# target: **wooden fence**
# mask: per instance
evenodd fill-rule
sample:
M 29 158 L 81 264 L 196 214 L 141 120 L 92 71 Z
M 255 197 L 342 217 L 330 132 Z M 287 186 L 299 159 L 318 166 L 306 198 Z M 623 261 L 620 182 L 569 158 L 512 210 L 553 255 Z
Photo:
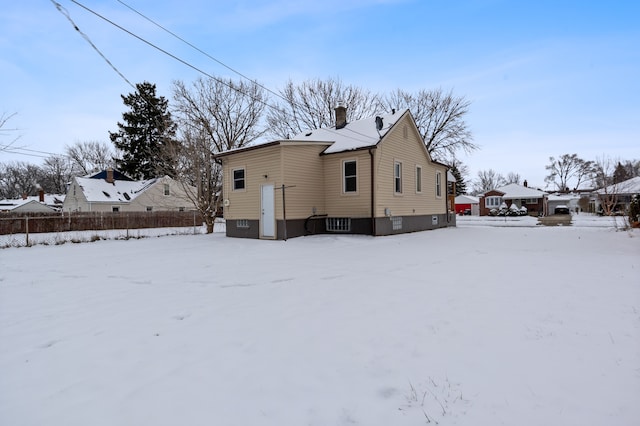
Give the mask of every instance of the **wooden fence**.
M 48 213 L 0 213 L 0 235 L 17 234 L 42 233 L 73 231 L 156 228 L 200 226 L 203 221 L 202 215 L 194 211 L 186 212 L 89 212 L 67 213 L 56 215 Z

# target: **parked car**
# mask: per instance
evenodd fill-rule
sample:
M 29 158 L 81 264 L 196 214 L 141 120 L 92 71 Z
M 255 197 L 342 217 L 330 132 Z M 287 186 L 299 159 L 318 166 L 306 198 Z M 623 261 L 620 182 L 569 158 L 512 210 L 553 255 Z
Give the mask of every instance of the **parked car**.
M 565 205 L 559 205 L 555 207 L 554 214 L 570 214 L 570 212 L 569 208 Z

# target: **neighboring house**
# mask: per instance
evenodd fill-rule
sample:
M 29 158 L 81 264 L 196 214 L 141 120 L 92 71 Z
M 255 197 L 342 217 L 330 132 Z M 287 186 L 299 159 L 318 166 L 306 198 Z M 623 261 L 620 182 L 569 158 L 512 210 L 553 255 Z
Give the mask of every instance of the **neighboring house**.
M 526 179 L 523 185 L 513 183 L 487 192 L 483 194 L 479 197 L 479 207 L 481 216 L 490 215 L 491 209 L 499 210 L 503 202 L 507 207 L 511 208 L 512 204 L 520 210 L 523 206 L 527 209 L 528 215 L 547 215 L 547 193 L 537 189 L 528 187 Z
M 64 200 L 65 195 L 49 194 L 45 194 L 43 190 L 40 190 L 38 196 L 29 196 L 23 195 L 22 199 L 6 199 L 0 200 L 0 211 L 5 212 L 11 211 L 14 212 L 45 212 L 60 211 Z M 49 207 L 43 209 L 42 206 Z
M 456 214 L 465 214 L 477 216 L 479 215 L 479 197 L 472 196 L 468 195 L 460 195 L 455 197 L 455 210 Z
M 603 210 L 603 204 L 609 204 L 612 211 L 619 212 L 626 212 L 631 201 L 631 197 L 635 194 L 640 194 L 640 177 L 636 177 L 611 185 L 604 188 L 599 189 L 594 192 L 595 211 L 599 212 Z
M 347 123 L 345 106 L 337 106 L 335 127 L 308 131 L 292 138 L 220 153 L 215 157 L 223 163 L 224 212 L 227 236 L 252 238 L 279 239 L 316 233 L 342 233 L 384 235 L 455 226 L 455 216 L 448 211 L 448 166 L 432 161 L 410 112 L 394 113 Z
M 56 210 L 37 200 L 37 197 L 25 197 L 21 199 L 6 199 L 0 200 L 0 212 L 23 213 L 55 213 Z
M 184 190 L 180 184 L 167 176 L 160 178 L 139 181 L 135 181 L 116 170 L 109 169 L 91 176 L 73 178 L 69 186 L 63 205 L 63 212 L 127 212 L 180 211 L 193 210 L 193 205 L 186 195 Z

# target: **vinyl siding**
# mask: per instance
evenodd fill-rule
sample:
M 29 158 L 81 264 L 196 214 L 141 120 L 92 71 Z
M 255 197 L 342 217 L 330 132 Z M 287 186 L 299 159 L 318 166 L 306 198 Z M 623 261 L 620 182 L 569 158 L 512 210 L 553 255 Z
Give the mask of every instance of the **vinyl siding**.
M 384 216 L 387 207 L 393 216 L 441 214 L 446 212 L 446 168 L 431 162 L 418 132 L 408 117 L 397 123 L 391 131 L 379 145 L 376 151 L 375 165 L 376 171 L 376 200 L 375 211 L 376 217 Z M 402 162 L 402 194 L 396 194 L 394 183 L 394 165 L 396 161 Z M 420 166 L 422 170 L 422 189 L 421 193 L 416 193 L 416 166 Z M 436 197 L 436 171 L 440 171 L 442 176 L 441 198 Z M 406 125 L 407 138 L 404 137 Z
M 359 218 L 371 216 L 371 177 L 370 166 L 371 162 L 370 155 L 368 150 L 352 151 L 327 155 L 322 157 L 324 164 L 326 213 L 330 216 L 335 217 L 346 217 Z M 342 167 L 345 160 L 356 160 L 357 189 L 356 193 L 343 193 L 343 172 Z
M 320 214 L 325 214 L 324 181 L 323 165 L 319 154 L 327 147 L 324 145 L 283 145 L 282 150 L 282 165 L 284 178 L 283 183 L 287 186 L 286 191 L 286 209 L 287 219 L 305 219 L 313 214 Z M 276 218 L 282 218 L 281 214 Z
M 282 184 L 282 174 L 281 151 L 280 146 L 271 146 L 263 149 L 259 149 L 238 153 L 224 158 L 223 167 L 224 178 L 223 183 L 223 198 L 229 200 L 229 205 L 224 207 L 224 217 L 231 220 L 240 219 L 259 220 L 261 208 L 261 187 L 265 184 L 272 184 L 276 187 Z M 245 168 L 245 190 L 236 191 L 232 190 L 232 171 L 239 168 Z M 275 213 L 277 218 L 282 216 L 281 194 L 276 193 Z

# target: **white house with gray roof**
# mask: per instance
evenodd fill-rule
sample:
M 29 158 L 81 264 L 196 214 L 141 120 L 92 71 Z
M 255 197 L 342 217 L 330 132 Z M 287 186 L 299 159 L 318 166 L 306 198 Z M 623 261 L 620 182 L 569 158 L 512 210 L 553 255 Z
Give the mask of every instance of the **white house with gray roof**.
M 63 212 L 128 212 L 181 211 L 193 210 L 193 205 L 181 184 L 167 176 L 147 180 L 135 181 L 116 171 L 109 169 L 91 176 L 73 178 L 69 186 L 63 205 Z

